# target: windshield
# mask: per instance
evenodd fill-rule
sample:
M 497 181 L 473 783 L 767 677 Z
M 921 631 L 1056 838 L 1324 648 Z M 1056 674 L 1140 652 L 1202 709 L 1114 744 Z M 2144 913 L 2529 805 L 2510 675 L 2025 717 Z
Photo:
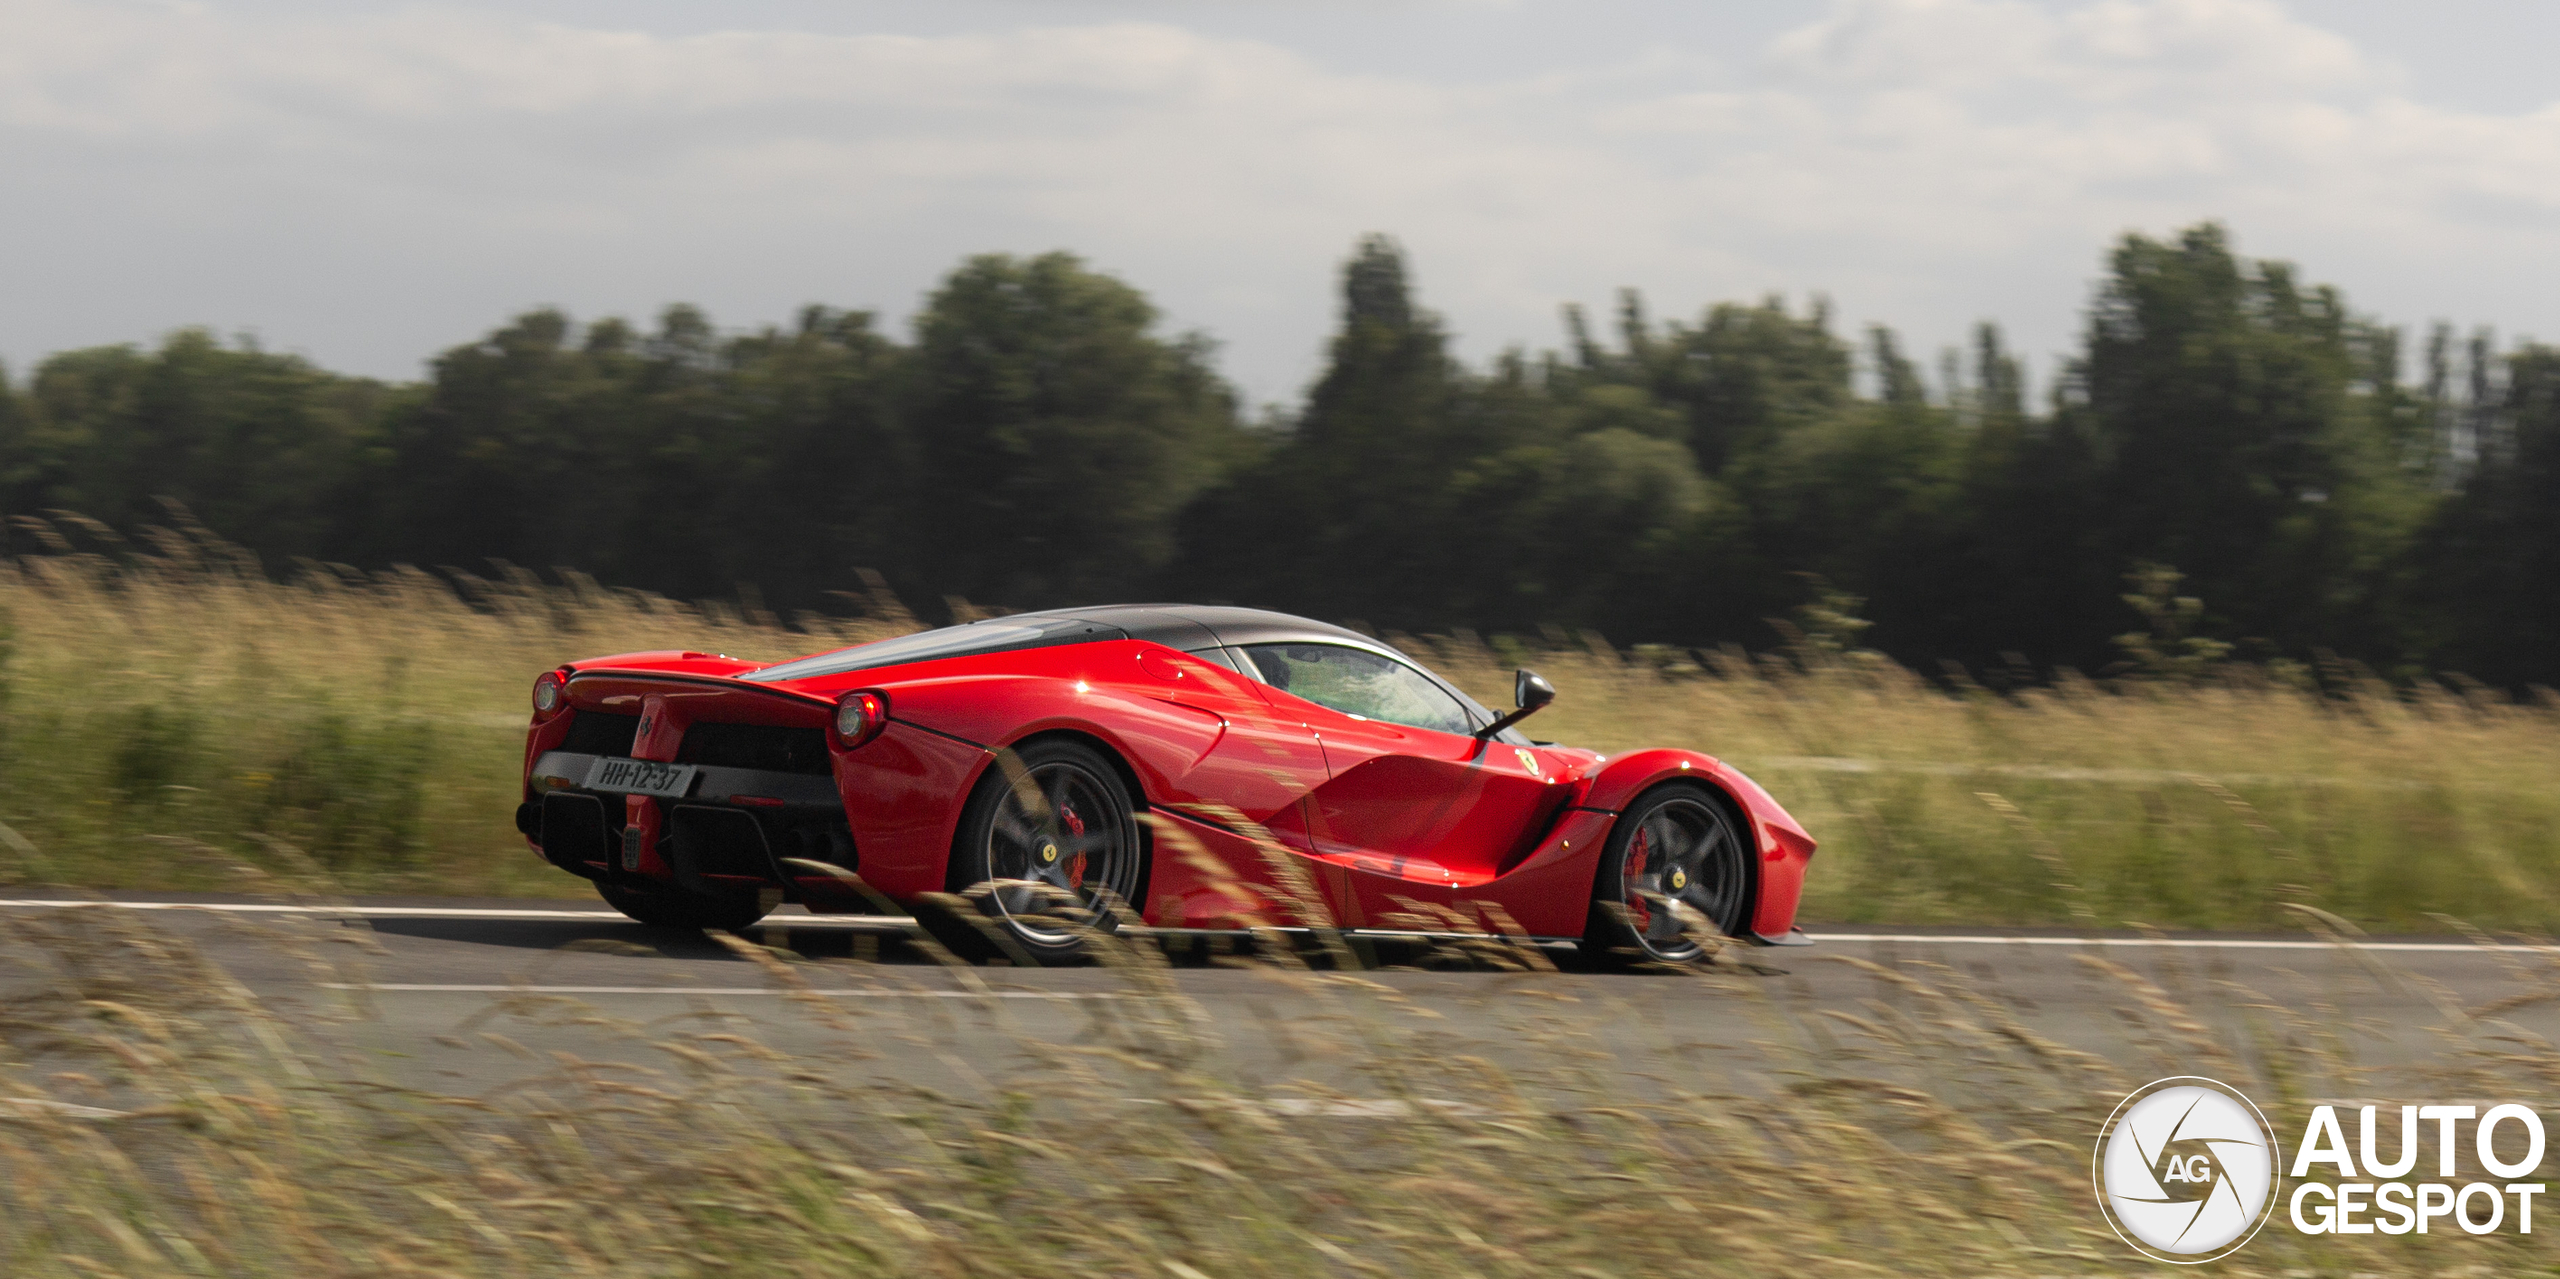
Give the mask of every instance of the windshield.
M 913 662 L 1127 637 L 1120 629 L 1072 618 L 1047 618 L 1019 621 L 1001 618 L 900 636 L 788 662 L 741 675 L 740 680 L 773 682 L 852 672 Z

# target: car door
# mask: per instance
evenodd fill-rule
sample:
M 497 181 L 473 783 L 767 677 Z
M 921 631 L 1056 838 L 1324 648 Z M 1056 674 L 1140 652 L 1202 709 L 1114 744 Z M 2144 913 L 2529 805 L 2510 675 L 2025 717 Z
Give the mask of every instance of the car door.
M 1165 855 L 1160 843 L 1144 911 L 1149 923 L 1171 927 L 1226 927 L 1240 910 L 1285 923 L 1294 919 L 1296 894 L 1276 868 L 1269 864 L 1254 837 L 1266 834 L 1288 853 L 1307 860 L 1314 851 L 1306 820 L 1310 795 L 1330 777 L 1319 743 L 1300 718 L 1279 712 L 1260 694 L 1258 682 L 1237 673 L 1221 650 L 1183 654 L 1149 647 L 1134 656 L 1135 673 L 1127 688 L 1215 721 L 1217 736 L 1154 798 L 1162 809 L 1201 824 L 1190 830 L 1196 849 L 1224 867 L 1210 874 L 1189 855 Z M 1259 896 L 1239 899 L 1230 888 L 1251 887 Z
M 1329 776 L 1311 795 L 1307 818 L 1316 859 L 1401 882 L 1399 891 L 1417 901 L 1446 905 L 1462 890 L 1493 878 L 1533 842 L 1565 794 L 1538 754 L 1473 737 L 1474 717 L 1464 705 L 1419 670 L 1382 653 L 1342 644 L 1296 642 L 1247 646 L 1242 651 L 1275 708 L 1301 716 L 1322 746 Z M 1356 897 L 1357 881 L 1345 881 L 1339 891 Z
M 1153 697 L 1208 714 L 1219 722 L 1220 737 L 1176 783 L 1179 793 L 1169 797 L 1175 807 L 1208 812 L 1223 806 L 1268 829 L 1286 847 L 1304 844 L 1301 802 L 1330 775 L 1311 728 L 1277 711 L 1259 695 L 1255 684 L 1212 655 L 1167 653 L 1159 650 L 1143 653 L 1136 662 L 1144 677 L 1134 685 Z

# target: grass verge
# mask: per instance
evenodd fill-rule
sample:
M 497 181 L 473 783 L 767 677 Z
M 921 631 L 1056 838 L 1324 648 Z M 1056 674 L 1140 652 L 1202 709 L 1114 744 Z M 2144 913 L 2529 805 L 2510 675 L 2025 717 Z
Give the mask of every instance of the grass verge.
M 2401 690 L 2339 671 L 2316 688 L 2234 665 L 2202 679 L 1950 691 L 1872 656 L 1809 643 L 1774 657 L 1613 651 L 1596 641 L 1556 637 L 1538 646 L 1457 638 L 1414 641 L 1418 653 L 1492 705 L 1507 699 L 1512 664 L 1536 664 L 1561 694 L 1530 726 L 1540 735 L 1612 752 L 1647 745 L 1695 746 L 1751 771 L 1822 840 L 1803 909 L 1812 921 L 2290 928 L 2287 904 L 2315 905 L 2378 931 L 2435 930 L 2446 915 L 2494 928 L 2560 928 L 2560 709 L 2438 686 Z M 277 874 L 319 869 L 352 891 L 572 895 L 583 887 L 541 864 L 511 831 L 525 698 L 532 676 L 566 659 L 645 648 L 691 648 L 773 659 L 875 638 L 917 625 L 891 600 L 866 596 L 861 620 L 676 603 L 575 578 L 360 573 L 314 565 L 280 585 L 209 537 L 165 533 L 150 553 L 46 555 L 0 566 L 0 817 L 45 851 L 39 862 L 0 854 L 5 877 L 111 888 L 244 889 Z

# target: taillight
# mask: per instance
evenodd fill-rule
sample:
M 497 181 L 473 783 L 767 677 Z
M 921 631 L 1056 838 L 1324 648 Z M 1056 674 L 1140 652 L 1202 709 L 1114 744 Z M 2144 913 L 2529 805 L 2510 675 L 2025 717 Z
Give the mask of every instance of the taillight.
M 564 683 L 559 671 L 549 671 L 540 676 L 535 683 L 532 693 L 533 707 L 536 713 L 546 715 L 558 709 L 562 702 Z
M 887 706 L 885 696 L 877 691 L 856 691 L 844 695 L 837 701 L 833 724 L 834 736 L 841 747 L 849 749 L 860 745 L 877 735 L 887 723 Z

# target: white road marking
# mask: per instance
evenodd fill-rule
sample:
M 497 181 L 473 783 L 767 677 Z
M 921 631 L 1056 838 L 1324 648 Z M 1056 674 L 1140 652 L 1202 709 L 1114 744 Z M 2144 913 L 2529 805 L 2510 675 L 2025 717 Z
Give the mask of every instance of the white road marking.
M 2560 946 L 2548 945 L 2360 941 L 2348 943 L 2317 940 L 2232 939 L 2222 938 L 2030 937 L 1983 935 L 1877 934 L 1806 934 L 1815 943 L 1880 943 L 1958 945 L 2083 946 L 2249 950 L 2332 950 L 2350 944 L 2354 949 L 2384 952 L 2452 953 L 2517 953 L 2560 954 Z
M 616 923 L 632 922 L 620 912 L 578 909 L 302 905 L 271 903 L 213 903 L 102 901 L 65 899 L 0 899 L 0 908 L 102 908 L 144 911 L 202 911 L 218 913 L 377 918 L 564 920 Z M 778 915 L 765 918 L 756 927 L 811 927 L 905 931 L 912 922 L 898 917 L 856 916 Z
M 0 1115 L 13 1111 L 47 1114 L 70 1118 L 89 1119 L 116 1119 L 128 1117 L 129 1112 L 105 1109 L 40 1098 L 0 1097 Z
M 1116 1099 L 1119 1104 L 1134 1106 L 1185 1106 L 1262 1113 L 1281 1118 L 1329 1117 L 1375 1119 L 1396 1119 L 1426 1113 L 1473 1118 L 1493 1113 L 1476 1104 L 1451 1099 L 1425 1098 L 1413 1103 L 1402 1099 L 1228 1098 L 1174 1099 L 1126 1097 Z M 12 1111 L 31 1116 L 40 1114 L 72 1119 L 105 1120 L 129 1118 L 131 1113 L 40 1098 L 0 1097 L 0 1117 L 10 1116 Z
M 1168 1099 L 1131 1097 L 1118 1099 L 1121 1104 L 1140 1106 L 1181 1106 L 1266 1113 L 1278 1117 L 1400 1118 L 1422 1113 L 1464 1116 L 1480 1116 L 1493 1113 L 1478 1105 L 1453 1099 L 1423 1098 L 1413 1102 L 1400 1099 L 1239 1098 Z
M 2436 784 L 2408 779 L 2344 779 L 2300 774 L 2208 773 L 2193 771 L 1873 759 L 1848 757 L 1736 756 L 1727 761 L 1750 766 L 1754 772 L 1808 771 L 1859 774 L 1892 774 L 1950 777 L 2004 777 L 2034 780 L 2146 785 L 2211 783 L 2235 786 L 2337 787 L 2353 785 L 2364 789 L 2421 790 Z
M 618 924 L 630 922 L 618 912 L 579 909 L 501 908 L 108 901 L 66 899 L 0 899 L 0 909 L 100 909 L 294 915 L 363 918 L 568 920 Z M 1977 945 L 2065 947 L 2094 946 L 2109 947 L 2297 951 L 2336 949 L 2341 943 L 2312 939 L 2295 940 L 2195 937 L 2024 937 L 1995 935 L 1871 933 L 1807 933 L 1812 942 L 1836 944 Z M 2405 953 L 2509 953 L 2560 954 L 2560 945 L 2498 943 L 2362 941 L 2352 943 L 2356 949 Z M 754 926 L 767 929 L 822 928 L 905 932 L 915 927 L 910 919 L 878 916 L 776 915 Z M 419 989 L 474 990 L 479 987 L 415 987 Z
M 144 911 L 205 911 L 218 913 L 395 917 L 618 920 L 625 918 L 618 913 L 583 910 L 501 909 L 414 907 L 317 906 L 268 903 L 207 903 L 20 899 L 0 901 L 0 908 L 102 908 Z
M 321 988 L 379 993 L 481 993 L 506 994 L 742 996 L 777 997 L 803 992 L 763 987 L 586 986 L 525 986 L 488 984 L 367 983 L 320 983 Z M 804 993 L 825 997 L 1078 1000 L 1123 998 L 1119 992 L 961 991 L 860 989 L 856 988 L 812 988 Z

